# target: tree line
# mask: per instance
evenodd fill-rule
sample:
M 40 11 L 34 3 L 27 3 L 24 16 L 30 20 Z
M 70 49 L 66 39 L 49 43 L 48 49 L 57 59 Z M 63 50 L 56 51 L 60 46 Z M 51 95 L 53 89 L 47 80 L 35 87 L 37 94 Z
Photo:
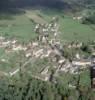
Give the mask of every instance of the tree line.
M 76 86 L 78 86 L 74 89 L 71 89 L 67 87 L 63 84 L 61 80 L 59 80 L 58 78 L 57 83 L 53 83 L 48 81 L 49 82 L 46 82 L 32 78 L 31 76 L 27 74 L 23 74 L 22 76 L 18 78 L 17 76 L 15 77 L 10 77 L 12 78 L 7 77 L 7 78 L 2 76 L 0 79 L 0 100 L 94 100 L 94 94 L 89 87 L 80 87 L 79 83 L 80 81 L 80 75 L 78 78 Z

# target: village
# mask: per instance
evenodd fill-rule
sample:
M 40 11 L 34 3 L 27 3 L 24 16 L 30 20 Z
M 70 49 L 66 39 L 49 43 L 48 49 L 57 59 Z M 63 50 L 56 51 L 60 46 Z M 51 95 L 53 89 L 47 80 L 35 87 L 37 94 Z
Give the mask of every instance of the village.
M 67 48 L 67 49 L 74 48 L 81 48 L 83 44 L 82 43 L 73 43 L 72 45 L 70 44 L 66 45 L 65 43 L 65 47 L 64 46 L 61 42 L 59 35 L 60 34 L 59 30 L 58 19 L 57 17 L 54 17 L 50 23 L 44 24 L 38 24 L 36 25 L 34 30 L 37 35 L 37 38 L 33 41 L 28 42 L 30 43 L 20 43 L 16 38 L 12 39 L 9 40 L 2 36 L 0 36 L 0 48 L 4 48 L 5 55 L 6 54 L 10 54 L 13 52 L 17 52 L 19 53 L 20 51 L 24 53 L 23 55 L 27 60 L 19 67 L 16 66 L 16 67 L 12 69 L 12 71 L 7 72 L 1 71 L 5 76 L 9 76 L 11 77 L 15 75 L 19 72 L 22 70 L 20 69 L 26 68 L 27 64 L 31 63 L 32 64 L 36 64 L 38 60 L 42 60 L 47 59 L 48 63 L 48 65 L 45 65 L 41 68 L 41 66 L 42 65 L 36 66 L 39 71 L 37 73 L 35 70 L 34 74 L 30 75 L 33 77 L 39 79 L 43 81 L 51 81 L 57 77 L 60 73 L 69 73 L 75 75 L 77 75 L 81 73 L 86 69 L 89 69 L 93 64 L 94 66 L 95 60 L 95 56 L 93 52 L 92 51 L 92 55 L 90 55 L 90 57 L 85 58 L 81 57 L 81 56 L 78 52 L 74 54 L 74 58 L 71 60 L 65 57 L 64 54 L 64 48 Z M 0 59 L 0 62 L 6 63 L 9 60 L 2 58 L 4 59 Z M 30 73 L 32 72 L 32 69 L 27 71 Z M 40 66 L 41 69 L 39 69 L 39 66 Z M 69 83 L 70 87 L 72 86 Z M 30 68 L 31 66 L 31 65 L 29 66 Z M 32 61 L 35 60 L 34 62 Z M 53 73 L 52 71 L 53 69 Z

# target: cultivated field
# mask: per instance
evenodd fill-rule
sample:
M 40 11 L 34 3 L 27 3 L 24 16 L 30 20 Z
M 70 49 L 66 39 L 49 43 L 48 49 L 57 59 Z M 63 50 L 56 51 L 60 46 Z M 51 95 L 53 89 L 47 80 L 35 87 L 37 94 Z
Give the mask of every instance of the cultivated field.
M 73 19 L 73 18 L 69 16 L 66 16 L 61 12 L 54 10 L 56 11 L 46 10 L 26 10 L 24 14 L 18 14 L 10 16 L 8 14 L 8 18 L 5 17 L 5 20 L 4 18 L 0 20 L 0 34 L 9 38 L 13 37 L 17 37 L 19 40 L 27 42 L 35 37 L 35 34 L 33 30 L 34 30 L 35 23 L 46 23 L 50 21 L 53 16 L 58 16 L 59 18 L 60 29 L 61 35 L 60 33 L 62 40 L 70 41 L 77 40 L 81 41 L 85 41 L 87 42 L 89 40 L 95 40 L 95 26 L 84 25 L 79 22 L 80 21 L 74 20 Z M 7 16 L 6 14 L 5 16 Z
M 4 36 L 4 37 L 8 38 L 9 41 L 11 39 L 14 38 L 18 39 L 21 42 L 25 42 L 27 43 L 32 40 L 35 39 L 36 35 L 34 32 L 34 28 L 36 23 L 41 23 L 39 24 L 50 22 L 53 16 L 58 16 L 59 18 L 60 32 L 60 36 L 63 41 L 70 41 L 77 40 L 87 42 L 89 40 L 95 40 L 95 32 L 94 28 L 95 26 L 84 25 L 79 22 L 80 21 L 74 20 L 71 16 L 67 16 L 63 14 L 64 13 L 58 11 L 42 10 L 25 10 L 25 13 L 23 14 L 19 14 L 13 15 L 7 19 L 6 17 L 0 20 L 0 35 Z M 17 69 L 19 67 L 18 62 L 19 64 L 20 55 L 19 55 L 16 53 L 8 53 L 10 54 L 5 53 L 4 49 L 1 48 L 0 51 L 0 60 L 8 59 L 8 62 L 0 61 L 0 71 L 9 72 L 12 70 L 10 69 Z M 28 72 L 34 74 L 40 75 L 39 74 L 44 68 L 46 63 L 46 65 L 47 65 L 46 61 L 38 61 L 38 63 L 34 64 L 33 63 L 29 63 L 27 70 L 31 72 Z M 81 80 L 80 84 L 84 86 L 90 86 L 90 78 L 89 71 L 84 71 L 81 75 Z M 76 80 L 73 79 L 73 76 L 72 76 L 68 74 L 64 75 L 65 74 L 61 74 L 59 78 L 58 76 L 58 79 L 62 79 L 62 83 L 65 85 L 67 85 L 71 80 L 75 80 L 72 82 L 76 82 L 77 80 L 77 75 L 75 78 Z M 3 16 L 7 16 L 9 15 L 5 15 Z

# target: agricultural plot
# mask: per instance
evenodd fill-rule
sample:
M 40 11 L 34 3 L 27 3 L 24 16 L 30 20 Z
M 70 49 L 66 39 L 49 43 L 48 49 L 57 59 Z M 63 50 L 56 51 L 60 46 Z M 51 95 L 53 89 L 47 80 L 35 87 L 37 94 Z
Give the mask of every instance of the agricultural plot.
M 26 15 L 25 13 L 26 17 L 28 17 L 32 22 L 36 23 L 43 24 L 41 23 L 46 24 L 47 23 L 44 19 L 39 12 L 36 11 L 36 15 L 35 12 L 31 11 L 27 11 L 26 9 Z
M 59 18 L 60 30 L 60 34 L 59 34 L 62 40 L 70 41 L 77 40 L 82 41 L 95 40 L 95 32 L 90 26 L 81 24 L 79 21 L 75 20 L 72 19 L 72 17 L 64 16 L 63 18 L 63 14 L 59 14 L 59 12 L 55 12 L 49 11 L 46 12 L 38 10 L 37 11 L 29 10 L 28 12 L 27 10 L 25 14 L 18 15 L 14 15 L 12 20 L 6 19 L 0 20 L 0 35 L 1 35 L 9 39 L 16 38 L 18 41 L 24 43 L 22 42 L 28 43 L 32 40 L 35 39 L 36 35 L 34 31 L 35 24 L 38 23 L 42 24 L 43 23 L 50 22 L 52 17 L 57 15 Z M 13 71 L 19 70 L 19 63 L 18 63 L 20 59 L 20 55 L 16 55 L 18 54 L 14 52 L 14 53 L 7 54 L 3 51 L 5 51 L 5 48 L 1 49 L 0 48 L 0 53 L 1 57 L 0 58 L 2 60 L 3 58 L 3 62 L 1 61 L 0 64 L 0 71 L 9 72 L 13 69 Z M 47 71 L 46 67 L 51 64 L 43 60 L 44 61 L 39 60 L 38 61 L 34 63 L 31 60 L 31 64 L 30 62 L 29 65 L 26 66 L 25 70 L 30 73 L 34 75 L 40 76 L 41 78 L 41 72 L 45 73 Z M 89 72 L 84 72 L 81 76 L 81 83 L 79 84 L 87 84 L 89 87 L 90 81 Z M 65 85 L 73 79 L 73 76 L 62 73 L 64 74 L 60 75 L 59 79 L 64 81 L 62 83 Z M 48 72 L 50 72 L 51 72 L 52 68 L 48 68 L 49 69 Z M 4 61 L 6 59 L 9 61 Z M 25 61 L 26 61 L 26 59 L 22 59 Z M 49 66 L 51 67 L 53 65 Z M 86 77 L 84 76 L 87 75 Z M 43 74 L 42 76 L 44 76 Z
M 64 27 L 60 27 L 60 30 L 64 32 L 61 34 L 62 38 L 68 40 L 72 41 L 73 40 L 77 40 L 85 42 L 95 40 L 95 30 L 93 29 L 94 27 L 94 25 L 92 29 L 90 25 L 84 25 L 79 22 L 80 21 L 74 20 L 71 18 L 64 18 L 63 20 L 61 19 L 60 21 L 61 25 L 59 25 Z
M 86 42 L 90 40 L 91 42 L 91 40 L 95 40 L 95 28 L 94 30 L 95 26 L 93 25 L 94 26 L 84 25 L 79 22 L 80 21 L 75 20 L 74 21 L 72 17 L 64 16 L 64 14 L 63 13 L 55 10 L 56 11 L 44 10 L 26 10 L 26 13 L 24 14 L 16 15 L 12 16 L 12 19 L 1 19 L 0 22 L 0 35 L 2 35 L 10 38 L 12 37 L 16 37 L 21 41 L 27 42 L 35 37 L 34 28 L 35 23 L 45 23 L 51 21 L 51 18 L 54 16 L 58 16 L 59 18 L 60 30 L 61 34 L 59 35 L 61 35 L 61 39 L 64 40 L 70 41 L 77 40 L 82 41 L 86 41 Z
M 24 15 L 18 15 L 14 16 L 14 19 L 12 20 L 0 20 L 0 35 L 2 35 L 8 38 L 12 38 L 15 37 L 19 39 L 21 41 L 27 42 L 28 41 L 34 38 L 35 36 L 33 28 L 34 27 L 34 23 L 33 23 Z
M 14 69 L 16 65 L 17 67 L 17 65 L 16 61 L 13 61 L 17 58 L 16 57 L 15 53 L 7 54 L 4 52 L 4 49 L 3 52 L 0 56 L 0 71 L 9 72 L 13 67 Z M 1 48 L 0 51 L 1 53 Z
M 46 11 L 42 11 L 42 15 L 46 17 L 46 18 L 46 20 L 50 21 L 50 19 L 54 16 L 58 16 L 59 18 L 60 32 L 61 32 L 60 36 L 61 34 L 61 39 L 64 40 L 71 41 L 76 40 L 85 42 L 95 40 L 95 25 L 89 25 L 81 24 L 81 21 L 77 20 L 74 20 L 73 17 L 65 15 L 64 14 L 62 11 L 61 13 L 58 11 L 52 11 L 48 10 Z M 45 16 L 49 16 L 47 17 Z
M 51 20 L 52 17 L 57 15 L 58 16 L 59 16 L 60 31 L 61 33 L 60 35 L 62 40 L 65 41 L 63 40 L 70 41 L 77 40 L 82 41 L 95 40 L 95 32 L 90 26 L 79 24 L 81 23 L 77 21 L 72 19 L 71 17 L 65 16 L 63 17 L 64 14 L 62 14 L 58 11 L 42 10 L 26 10 L 26 13 L 24 14 L 13 15 L 11 19 L 7 18 L 9 19 L 1 19 L 0 22 L 0 35 L 4 36 L 10 39 L 10 38 L 14 38 L 16 37 L 19 41 L 24 42 L 28 42 L 34 38 L 35 38 L 36 34 L 34 32 L 35 23 L 37 23 L 37 22 L 41 24 L 41 23 L 45 23 Z M 0 50 L 1 55 L 1 57 L 3 53 L 4 55 L 5 56 L 9 56 L 4 53 L 4 50 Z M 30 20 L 32 19 L 33 21 Z

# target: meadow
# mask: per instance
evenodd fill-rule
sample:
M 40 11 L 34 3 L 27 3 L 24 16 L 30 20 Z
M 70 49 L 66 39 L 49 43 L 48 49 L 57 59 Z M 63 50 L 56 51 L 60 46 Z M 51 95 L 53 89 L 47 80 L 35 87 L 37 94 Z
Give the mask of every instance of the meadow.
M 12 14 L 14 15 L 5 14 L 1 15 L 0 20 L 0 35 L 4 36 L 9 39 L 12 38 L 17 38 L 20 42 L 24 42 L 27 43 L 32 40 L 35 39 L 36 35 L 36 34 L 34 31 L 35 23 L 47 23 L 51 21 L 52 17 L 57 16 L 58 16 L 59 20 L 60 30 L 60 36 L 62 41 L 72 41 L 77 40 L 81 42 L 81 41 L 85 42 L 95 40 L 95 30 L 92 29 L 92 26 L 82 24 L 78 21 L 77 20 L 73 20 L 73 17 L 68 15 L 66 15 L 62 12 L 57 11 L 59 10 L 52 11 L 44 9 L 45 10 L 33 10 L 29 9 L 24 11 L 26 12 L 23 14 Z M 10 72 L 13 68 L 13 70 L 18 68 L 19 66 L 19 62 L 22 58 L 23 62 L 26 61 L 26 58 L 25 60 L 23 56 L 21 59 L 21 54 L 19 55 L 16 53 L 5 54 L 4 49 L 0 48 L 0 59 L 7 59 L 8 61 L 9 62 L 4 62 L 0 61 L 0 71 L 5 72 Z M 31 74 L 40 76 L 39 72 L 40 73 L 48 64 L 50 67 L 50 63 L 49 63 L 45 60 L 38 60 L 37 63 L 29 63 L 29 64 L 25 70 L 27 70 L 27 73 L 31 73 Z M 61 73 L 60 74 L 58 77 L 58 81 L 59 79 L 63 85 L 64 83 L 64 87 L 67 88 L 68 88 L 68 83 L 70 83 L 70 82 L 75 85 L 77 84 L 78 76 L 79 75 L 73 75 L 66 73 L 67 74 Z M 87 70 L 80 74 L 80 80 L 79 85 L 83 87 L 89 87 L 90 85 L 90 72 Z M 52 66 L 49 70 L 50 71 L 52 70 Z M 1 18 L 2 17 L 3 15 L 3 18 Z M 76 94 L 71 94 L 74 95 Z M 93 27 L 95 27 L 94 25 Z M 9 17 L 6 17 L 7 16 Z
M 50 21 L 53 16 L 58 16 L 59 18 L 60 31 L 61 33 L 60 35 L 62 40 L 70 41 L 77 40 L 85 42 L 95 40 L 95 25 L 85 25 L 80 23 L 80 21 L 75 20 L 74 21 L 72 16 L 66 15 L 61 11 L 55 10 L 45 10 L 47 9 L 42 10 L 38 9 L 40 10 L 34 10 L 28 9 L 30 10 L 25 10 L 25 13 L 23 14 L 18 14 L 10 15 L 5 14 L 5 16 L 3 13 L 3 18 L 4 19 L 0 18 L 0 35 L 1 35 L 5 36 L 9 38 L 16 37 L 21 41 L 27 42 L 35 38 L 36 34 L 34 32 L 35 23 L 46 23 Z M 2 13 L 0 16 L 2 17 Z M 7 17 L 8 15 L 8 19 Z
M 29 10 L 25 10 L 25 13 L 17 14 L 13 14 L 5 13 L 7 14 L 1 13 L 0 16 L 0 35 L 4 36 L 9 39 L 13 38 L 17 38 L 19 41 L 23 43 L 23 42 L 27 43 L 32 40 L 35 39 L 36 35 L 36 32 L 35 34 L 34 29 L 35 25 L 37 22 L 41 24 L 42 23 L 47 23 L 51 21 L 52 17 L 57 16 L 58 16 L 59 20 L 60 30 L 60 36 L 62 41 L 71 41 L 76 40 L 85 42 L 95 40 L 95 30 L 93 30 L 91 26 L 82 24 L 78 21 L 77 20 L 73 20 L 73 17 L 68 15 L 66 15 L 61 11 L 56 10 L 44 9 L 35 10 L 27 9 Z M 8 55 L 4 52 L 4 49 L 0 48 L 0 59 L 9 59 L 9 61 L 11 61 L 14 56 L 16 61 L 16 54 Z M 15 64 L 12 64 L 9 62 L 4 64 L 1 63 L 0 66 L 0 70 L 10 70 L 13 66 L 13 69 L 16 63 L 12 61 Z M 94 25 L 93 27 L 95 27 Z M 4 66 L 6 67 L 3 67 Z

